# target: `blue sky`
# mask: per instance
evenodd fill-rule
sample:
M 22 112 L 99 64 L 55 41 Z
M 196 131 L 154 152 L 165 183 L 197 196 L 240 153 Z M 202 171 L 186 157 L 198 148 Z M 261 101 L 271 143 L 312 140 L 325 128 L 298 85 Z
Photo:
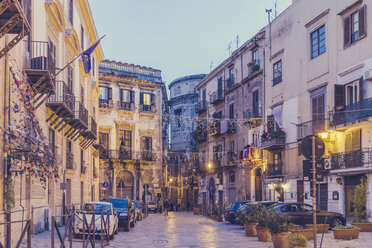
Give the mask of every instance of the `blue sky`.
M 132 0 L 90 0 L 90 4 L 97 29 L 100 36 L 106 35 L 102 42 L 105 58 L 118 61 L 150 67 L 162 70 L 163 79 L 168 84 L 176 78 L 192 74 L 209 73 L 211 61 L 214 68 L 230 55 L 227 49 L 229 43 L 232 42 L 232 47 L 236 49 L 236 36 L 239 35 L 240 45 L 260 30 L 268 21 L 265 9 L 272 8 L 274 13 L 275 0 Z M 277 6 L 278 14 L 290 5 L 293 0 L 277 0 Z

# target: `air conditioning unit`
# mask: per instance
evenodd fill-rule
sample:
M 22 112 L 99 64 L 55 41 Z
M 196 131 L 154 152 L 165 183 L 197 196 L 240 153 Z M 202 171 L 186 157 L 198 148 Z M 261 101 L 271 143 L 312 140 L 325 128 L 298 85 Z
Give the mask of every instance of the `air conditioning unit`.
M 327 170 L 331 170 L 332 169 L 332 165 L 331 158 L 328 158 L 324 159 L 324 168 Z

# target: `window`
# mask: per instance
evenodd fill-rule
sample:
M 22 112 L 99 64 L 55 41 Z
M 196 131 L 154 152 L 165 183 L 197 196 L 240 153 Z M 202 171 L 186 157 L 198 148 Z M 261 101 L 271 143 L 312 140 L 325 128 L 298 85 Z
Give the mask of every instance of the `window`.
M 69 3 L 69 20 L 72 25 L 73 25 L 73 0 L 70 0 Z
M 356 81 L 355 81 L 346 85 L 346 105 L 350 105 L 359 102 L 360 98 L 359 84 L 359 80 L 358 80 Z
M 230 171 L 229 174 L 229 183 L 234 183 L 235 181 L 235 172 L 234 171 Z
M 181 127 L 181 121 L 182 109 L 179 109 L 175 110 L 176 121 L 176 125 L 177 127 Z
M 280 60 L 274 64 L 273 67 L 273 85 L 274 85 L 278 84 L 282 82 L 282 61 Z
M 100 86 L 99 89 L 100 87 L 100 100 L 111 100 L 112 98 L 112 88 Z
M 142 104 L 145 105 L 151 105 L 151 94 L 147 93 L 142 93 L 143 97 L 143 99 Z
M 218 79 L 218 83 L 217 88 L 218 97 L 222 97 L 222 77 L 221 75 Z
M 202 92 L 202 101 L 203 107 L 206 107 L 206 89 L 203 89 Z
M 313 32 L 312 32 L 310 36 L 311 42 L 311 57 L 312 59 L 324 53 L 325 53 L 326 49 L 325 36 L 325 25 L 322 26 Z
M 132 131 L 128 130 L 120 130 L 119 134 L 119 138 L 120 146 L 124 146 L 124 148 L 130 150 L 132 146 Z
M 229 82 L 228 80 L 227 85 L 228 83 L 227 88 L 231 88 L 233 86 L 234 82 L 234 68 L 230 68 L 229 71 Z
M 259 115 L 259 90 L 256 90 L 252 92 L 252 110 L 253 114 L 252 117 L 255 118 L 261 117 Z
M 142 136 L 141 149 L 147 151 L 152 151 L 152 137 L 148 137 L 144 136 L 143 138 Z
M 68 78 L 67 77 L 68 83 L 68 88 L 71 90 L 73 90 L 73 70 L 71 66 L 68 66 L 67 70 Z
M 81 154 L 80 155 L 81 159 L 80 163 L 81 161 L 80 165 L 81 163 L 81 173 L 85 174 L 85 170 L 84 157 L 84 152 L 85 151 L 81 150 Z
M 280 152 L 276 152 L 278 153 L 274 153 L 273 156 L 274 156 L 273 159 L 274 165 L 280 165 L 282 161 L 281 154 Z
M 104 145 L 106 150 L 110 149 L 109 148 L 109 135 L 108 133 L 104 133 L 100 132 L 99 135 L 99 140 L 100 144 L 103 144 Z
M 84 87 L 81 87 L 81 104 L 85 105 L 84 104 Z
M 84 29 L 82 25 L 81 27 L 81 46 L 84 51 Z
M 258 49 L 254 51 L 252 51 L 252 63 L 256 65 L 260 64 L 259 63 Z
M 233 121 L 234 117 L 234 104 L 230 104 L 229 107 L 229 117 L 230 121 Z
M 366 36 L 366 6 L 364 5 L 358 10 L 352 13 L 351 15 L 347 16 L 343 19 L 344 31 L 344 47 L 346 47 L 353 43 L 354 43 L 363 38 Z
M 134 99 L 132 98 L 134 98 L 133 93 L 135 92 L 128 90 L 124 89 L 120 89 L 120 98 L 121 102 L 130 103 L 132 103 Z
M 361 139 L 362 135 L 361 134 L 362 130 L 360 129 L 349 132 L 345 133 L 345 152 L 349 153 L 347 152 L 357 151 L 361 149 Z M 359 158 L 358 157 L 357 160 L 360 159 L 360 154 L 359 156 L 358 154 Z

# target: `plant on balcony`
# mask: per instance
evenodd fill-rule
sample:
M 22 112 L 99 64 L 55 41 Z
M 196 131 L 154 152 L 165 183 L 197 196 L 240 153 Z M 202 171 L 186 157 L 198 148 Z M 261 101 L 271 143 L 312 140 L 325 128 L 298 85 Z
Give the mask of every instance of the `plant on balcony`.
M 270 141 L 276 139 L 284 139 L 285 137 L 285 133 L 284 131 L 280 129 L 281 130 L 270 132 L 266 132 L 262 133 L 261 138 L 261 142 Z
M 366 209 L 367 199 L 367 183 L 365 178 L 361 178 L 360 180 L 360 184 L 356 186 L 355 190 L 353 203 L 354 209 L 353 213 L 352 214 L 353 224 L 361 229 L 361 232 L 372 232 L 372 223 L 369 223 L 368 219 L 369 215 Z

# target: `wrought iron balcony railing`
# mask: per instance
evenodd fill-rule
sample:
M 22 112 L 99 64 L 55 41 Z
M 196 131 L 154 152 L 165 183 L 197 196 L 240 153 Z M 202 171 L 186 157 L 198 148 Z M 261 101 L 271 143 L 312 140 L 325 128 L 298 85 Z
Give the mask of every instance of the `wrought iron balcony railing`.
M 227 154 L 227 163 L 228 165 L 232 165 L 236 164 L 238 160 L 238 156 L 236 152 L 232 151 L 228 151 Z
M 366 118 L 372 117 L 372 98 L 368 98 L 361 101 L 357 103 L 346 106 L 344 109 L 340 110 L 334 110 L 329 112 L 330 120 L 330 125 L 333 126 L 350 123 L 352 122 L 359 121 Z
M 207 107 L 207 105 L 206 101 L 199 101 L 197 107 L 196 112 L 200 113 L 204 111 L 206 111 Z
M 139 107 L 140 112 L 153 113 L 157 112 L 156 111 L 156 106 L 154 105 L 146 105 L 140 104 Z
M 144 150 L 140 152 L 140 159 L 146 161 L 156 161 L 156 157 L 155 153 L 152 152 L 152 150 Z
M 372 148 L 364 148 L 364 149 L 347 152 L 344 152 L 331 154 L 331 168 L 334 169 L 344 169 L 362 167 L 371 167 L 372 165 Z
M 266 174 L 268 178 L 278 177 L 283 176 L 282 165 L 282 163 L 278 163 L 280 164 L 268 164 L 267 173 L 268 174 Z
M 87 127 L 88 125 L 88 111 L 80 101 L 76 101 L 75 104 L 75 118 L 79 120 L 85 124 Z
M 253 61 L 248 64 L 249 71 L 249 75 L 250 75 L 259 70 L 260 68 L 260 61 L 258 60 L 254 61 Z
M 313 135 L 321 133 L 327 130 L 327 120 L 324 118 L 320 119 L 318 119 L 309 121 L 299 124 L 297 124 L 297 139 L 299 140 L 304 138 L 309 135 Z
M 72 114 L 75 112 L 75 97 L 70 88 L 66 85 L 64 81 L 56 81 L 56 89 L 54 94 L 50 96 L 47 102 L 47 106 L 51 108 L 53 110 L 58 111 L 57 115 L 60 114 L 68 117 L 71 115 L 66 115 L 66 111 Z M 60 111 L 60 110 L 64 110 L 65 111 Z
M 114 107 L 113 104 L 112 100 L 106 99 L 99 99 L 99 108 L 101 108 L 110 109 Z
M 222 89 L 220 89 L 214 92 L 210 95 L 210 103 L 212 104 L 216 104 L 223 101 L 224 98 L 222 93 Z
M 121 110 L 130 111 L 134 111 L 135 109 L 134 103 L 126 102 L 124 102 L 118 101 L 117 104 L 118 109 Z

